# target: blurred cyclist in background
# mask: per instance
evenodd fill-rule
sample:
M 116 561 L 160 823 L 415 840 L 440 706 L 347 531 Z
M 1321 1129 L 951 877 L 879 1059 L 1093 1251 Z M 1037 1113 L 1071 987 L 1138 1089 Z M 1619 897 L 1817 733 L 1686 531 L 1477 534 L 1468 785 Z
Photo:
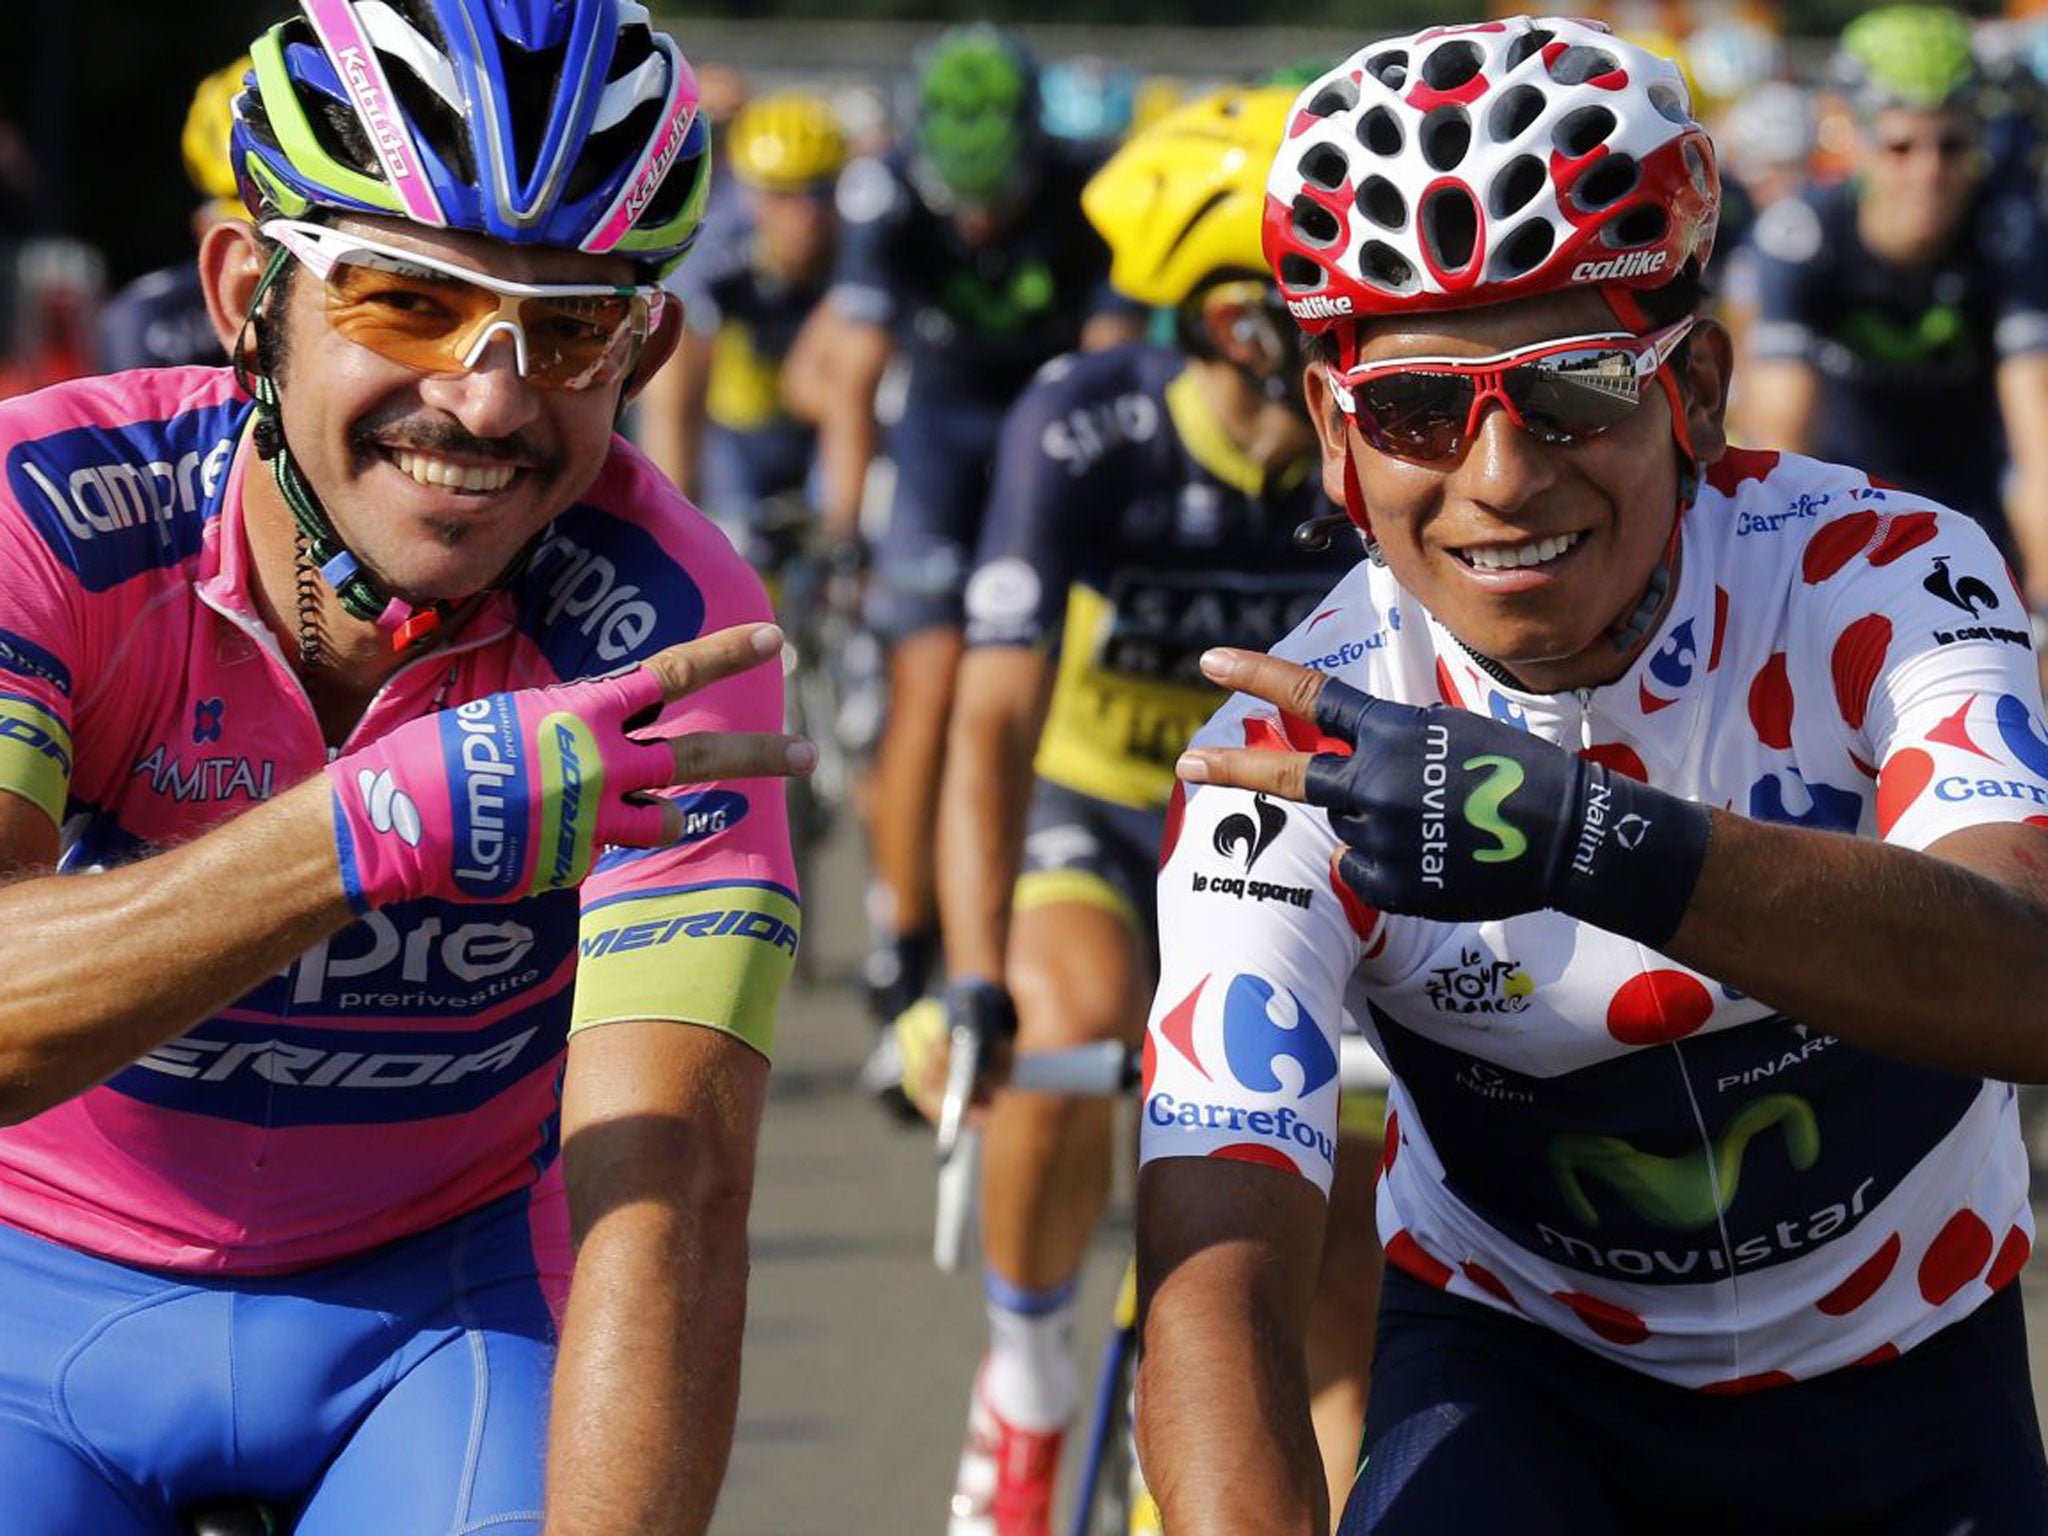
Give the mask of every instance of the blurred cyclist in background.
M 1980 521 L 2023 577 L 2030 604 L 2048 602 L 2048 235 L 2032 196 L 1987 186 L 1978 99 L 1980 83 L 1968 22 L 1952 10 L 1902 4 L 1866 12 L 1843 32 L 1837 65 L 1860 128 L 1853 178 L 1774 203 L 1754 233 L 1755 319 L 1748 327 L 1730 429 L 1739 440 L 1857 464 L 1884 479 L 1942 501 Z
M 847 161 L 844 137 L 829 102 L 816 94 L 794 92 L 757 99 L 741 109 L 727 134 L 726 155 L 733 181 L 741 188 L 748 233 L 695 256 L 669 282 L 682 304 L 684 331 L 677 353 L 652 381 L 636 407 L 636 438 L 649 457 L 711 516 L 758 569 L 767 569 L 772 552 L 756 546 L 761 508 L 771 499 L 805 491 L 813 470 L 814 428 L 788 414 L 780 391 L 783 365 L 800 327 L 824 294 L 834 254 L 833 183 Z
M 1079 193 L 1099 157 L 1043 133 L 1036 62 L 1013 37 L 989 26 L 969 26 L 944 32 L 917 61 L 909 144 L 886 158 L 853 160 L 838 185 L 843 237 L 833 287 L 787 360 L 784 389 L 797 415 L 818 422 L 826 524 L 836 536 L 855 537 L 877 437 L 877 391 L 892 357 L 902 366 L 883 408 L 888 483 L 876 495 L 884 519 L 874 538 L 867 618 L 890 649 L 888 714 L 867 800 L 876 939 L 866 980 L 878 1024 L 886 1024 L 922 994 L 938 954 L 931 859 L 934 815 L 955 668 L 961 648 L 962 594 L 988 490 L 990 466 L 1003 413 L 1039 366 L 1062 351 L 1133 337 L 1142 321 L 1107 285 L 1108 251 L 1080 212 Z M 887 1035 L 871 1083 L 892 1086 L 899 1076 Z
M 225 358 L 208 313 L 196 261 L 189 257 L 135 279 L 113 295 L 101 309 L 98 328 L 98 363 L 101 371 L 116 372 L 131 368 L 220 362 Z M 187 176 L 202 200 L 191 212 L 194 246 L 213 224 L 225 218 L 247 218 L 228 153 L 232 101 L 252 63 L 246 55 L 202 79 L 190 104 L 181 135 L 181 152 Z
M 1140 78 L 1132 67 L 1094 55 L 1081 55 L 1052 62 L 1044 69 L 1041 80 L 1042 124 L 1046 134 L 1105 151 L 1115 146 L 1131 126 Z
M 1303 617 L 1358 554 L 1353 536 L 1311 555 L 1292 537 L 1299 526 L 1334 512 L 1313 472 L 1315 439 L 1299 391 L 1299 337 L 1264 266 L 1258 237 L 1266 176 L 1294 91 L 1232 88 L 1190 104 L 1133 137 L 1085 187 L 1081 204 L 1110 247 L 1117 290 L 1172 315 L 1175 346 L 1134 345 L 1062 358 L 1042 371 L 1005 420 L 988 512 L 966 593 L 966 639 L 940 801 L 938 864 L 950 1014 L 1015 1027 L 1021 1051 L 1139 1037 L 1156 969 L 1155 871 L 1174 796 L 1173 761 L 1220 696 L 1199 674 L 1197 657 L 1212 644 L 1268 644 Z M 1117 1104 L 1112 1100 L 999 1092 L 986 1125 L 980 1210 L 991 1345 L 975 1380 L 949 1528 L 953 1536 L 1044 1536 L 1063 1435 L 1080 1401 L 1074 1341 L 1079 1270 L 1109 1194 Z M 1368 1211 L 1379 1121 L 1367 1113 L 1348 1148 L 1324 1271 L 1330 1334 L 1311 1341 L 1333 1489 L 1349 1486 L 1362 1417 L 1378 1267 Z M 1256 865 L 1264 830 L 1247 823 L 1239 856 Z

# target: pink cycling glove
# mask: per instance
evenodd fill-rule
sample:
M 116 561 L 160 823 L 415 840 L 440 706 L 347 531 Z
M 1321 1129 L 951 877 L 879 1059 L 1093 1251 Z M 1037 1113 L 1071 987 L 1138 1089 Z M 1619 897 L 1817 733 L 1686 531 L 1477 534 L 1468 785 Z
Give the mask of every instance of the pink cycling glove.
M 624 796 L 668 786 L 675 764 L 670 747 L 627 738 L 624 722 L 653 712 L 662 702 L 661 686 L 652 671 L 639 666 L 609 677 L 489 695 L 412 722 L 328 765 L 342 878 L 350 906 L 359 911 L 425 897 L 504 902 L 580 884 L 601 845 L 654 846 L 664 841 L 663 815 L 657 805 L 629 803 Z

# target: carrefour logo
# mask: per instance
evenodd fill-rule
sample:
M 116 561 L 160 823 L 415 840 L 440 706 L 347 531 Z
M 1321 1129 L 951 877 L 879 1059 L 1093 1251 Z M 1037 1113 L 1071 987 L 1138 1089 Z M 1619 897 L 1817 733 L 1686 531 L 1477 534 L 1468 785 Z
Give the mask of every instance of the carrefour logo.
M 1297 1098 L 1306 1098 L 1336 1078 L 1338 1060 L 1331 1044 L 1296 994 L 1256 975 L 1238 975 L 1229 984 L 1223 1009 L 1223 1034 L 1226 1062 L 1231 1075 L 1242 1085 L 1258 1093 L 1290 1092 Z M 1279 1069 L 1284 1065 L 1289 1081 L 1284 1080 Z

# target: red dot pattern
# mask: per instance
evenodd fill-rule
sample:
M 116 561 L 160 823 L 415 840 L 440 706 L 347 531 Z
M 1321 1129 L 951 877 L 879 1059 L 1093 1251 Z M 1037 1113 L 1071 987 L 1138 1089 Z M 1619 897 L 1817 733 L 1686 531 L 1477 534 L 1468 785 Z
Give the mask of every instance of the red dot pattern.
M 1401 1132 L 1398 1112 L 1389 1110 L 1384 1125 L 1380 1170 L 1383 1175 L 1391 1173 L 1397 1161 L 1401 1139 Z
M 1849 625 L 1838 639 L 1831 656 L 1831 669 L 1841 716 L 1852 730 L 1860 730 L 1865 720 L 1870 694 L 1881 669 L 1892 638 L 1893 626 L 1883 615 L 1869 614 Z
M 1186 790 L 1184 784 L 1176 780 L 1169 797 L 1157 866 L 1163 869 L 1176 849 L 1184 821 L 1186 805 Z
M 1640 1344 L 1651 1335 L 1645 1320 L 1631 1310 L 1614 1303 L 1579 1292 L 1564 1291 L 1552 1293 L 1554 1298 L 1572 1310 L 1586 1327 L 1602 1339 L 1624 1347 Z
M 1743 481 L 1750 479 L 1764 481 L 1775 469 L 1781 456 L 1778 452 L 1740 449 L 1729 449 L 1706 471 L 1706 479 L 1713 488 L 1731 498 Z
M 1705 1384 L 1700 1390 L 1710 1395 L 1723 1396 L 1742 1396 L 1755 1392 L 1793 1384 L 1797 1379 L 1785 1371 L 1771 1371 Z
M 1817 1309 L 1828 1316 L 1845 1316 L 1862 1306 L 1874 1296 L 1895 1268 L 1902 1250 L 1901 1236 L 1895 1232 L 1842 1283 L 1816 1302 Z
M 1446 1289 L 1453 1273 L 1450 1267 L 1426 1252 L 1406 1229 L 1395 1233 L 1385 1244 L 1386 1259 L 1410 1275 L 1439 1290 Z
M 1221 1160 L 1236 1161 L 1274 1168 L 1301 1177 L 1302 1171 L 1298 1164 L 1284 1152 L 1265 1144 L 1239 1143 L 1218 1148 L 1209 1153 L 1210 1157 Z
M 1640 754 L 1625 743 L 1598 743 L 1582 750 L 1579 755 L 1586 760 L 1606 767 L 1616 773 L 1640 782 L 1649 782 L 1647 768 Z
M 1935 766 L 1932 756 L 1917 748 L 1900 750 L 1887 760 L 1879 776 L 1877 800 L 1877 817 L 1880 836 L 1888 836 L 1892 828 L 1919 798 L 1933 780 Z
M 1358 937 L 1371 945 L 1363 958 L 1374 958 L 1384 949 L 1387 938 L 1382 912 L 1365 902 L 1341 875 L 1338 866 L 1343 850 L 1333 851 L 1328 868 L 1329 882 L 1349 925 Z
M 1752 680 L 1748 700 L 1750 718 L 1759 740 L 1765 745 L 1777 749 L 1789 748 L 1791 744 L 1791 727 L 1794 711 L 1794 696 L 1789 677 L 1785 652 L 1772 655 Z
M 1484 1266 L 1474 1261 L 1468 1260 L 1461 1263 L 1460 1268 L 1470 1283 L 1517 1311 L 1522 1311 L 1521 1306 L 1504 1282 Z
M 1896 1343 L 1886 1343 L 1852 1363 L 1852 1367 L 1874 1366 L 1889 1363 L 1899 1358 L 1902 1353 Z
M 2009 1230 L 1985 1278 L 1987 1286 L 1994 1291 L 2001 1290 L 2017 1277 L 2026 1264 L 2030 1255 L 2031 1243 L 2024 1230 L 2016 1226 Z
M 1465 708 L 1464 701 L 1459 692 L 1449 668 L 1443 659 L 1439 658 L 1436 663 L 1436 679 L 1441 702 L 1460 708 Z
M 1878 513 L 1868 509 L 1862 509 L 1834 521 L 1817 530 L 1808 543 L 1802 557 L 1802 577 L 1808 585 L 1820 584 L 1836 574 L 1867 548 L 1879 525 Z
M 1665 969 L 1642 973 L 1629 979 L 1616 991 L 1607 1009 L 1607 1027 L 1612 1037 L 1632 1047 L 1672 1042 L 1694 1033 L 1709 1021 L 1713 1010 L 1712 997 L 1700 980 L 1682 971 Z
M 1887 566 L 1933 539 L 1937 532 L 1935 514 L 1931 511 L 1921 510 L 1886 519 L 1876 547 L 1868 557 L 1874 567 Z
M 1925 1253 L 1918 1268 L 1918 1283 L 1923 1298 L 1932 1306 L 1941 1306 L 1984 1272 L 1993 1255 L 1993 1236 L 1988 1226 L 1975 1212 L 1965 1209 L 1951 1217 Z

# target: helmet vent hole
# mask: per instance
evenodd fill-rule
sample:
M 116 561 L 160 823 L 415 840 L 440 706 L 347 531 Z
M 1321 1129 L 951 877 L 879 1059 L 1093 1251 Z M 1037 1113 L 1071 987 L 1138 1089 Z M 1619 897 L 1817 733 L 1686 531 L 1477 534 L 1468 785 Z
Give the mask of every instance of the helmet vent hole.
M 1400 154 L 1405 141 L 1403 130 L 1396 116 L 1385 107 L 1374 107 L 1364 115 L 1358 126 L 1357 135 L 1361 144 L 1376 156 L 1391 157 Z
M 1522 223 L 1501 243 L 1489 262 L 1489 278 L 1498 281 L 1511 281 L 1525 276 L 1537 269 L 1548 258 L 1555 246 L 1555 231 L 1547 219 L 1538 216 Z
M 1518 85 L 1508 89 L 1495 103 L 1488 118 L 1489 132 L 1494 143 L 1507 143 L 1517 138 L 1542 115 L 1546 98 L 1538 88 L 1528 85 Z
M 1682 142 L 1682 153 L 1690 179 L 1700 195 L 1711 202 L 1718 202 L 1718 194 L 1714 179 L 1696 142 L 1689 138 Z
M 1669 231 L 1670 221 L 1664 209 L 1651 204 L 1644 204 L 1630 209 L 1608 224 L 1603 232 L 1603 240 L 1610 248 L 1633 250 L 1662 243 Z
M 1343 186 L 1350 168 L 1344 153 L 1333 145 L 1325 143 L 1313 146 L 1301 157 L 1298 169 L 1305 182 L 1328 191 L 1337 191 Z
M 1484 62 L 1483 54 L 1475 43 L 1463 39 L 1445 42 L 1432 51 L 1422 63 L 1420 72 L 1424 83 L 1437 91 L 1452 92 L 1465 85 L 1481 72 Z
M 1690 121 L 1690 110 L 1681 87 L 1671 82 L 1657 81 L 1649 85 L 1647 93 L 1650 101 L 1655 109 L 1665 118 L 1675 124 L 1684 125 Z
M 1375 240 L 1367 240 L 1359 248 L 1359 262 L 1361 277 L 1366 284 L 1389 294 L 1403 296 L 1418 290 L 1420 286 L 1416 269 L 1410 261 L 1389 245 Z
M 1376 55 L 1365 64 L 1365 72 L 1370 75 L 1389 91 L 1399 91 L 1406 84 L 1408 77 L 1408 56 L 1405 50 L 1396 49 Z
M 1433 170 L 1450 171 L 1462 163 L 1471 144 L 1472 128 L 1469 116 L 1460 106 L 1444 106 L 1431 111 L 1425 118 L 1418 134 L 1423 158 Z
M 1581 85 L 1605 75 L 1619 72 L 1620 66 L 1616 57 L 1607 51 L 1589 46 L 1575 44 L 1568 47 L 1549 61 L 1548 70 L 1552 79 L 1560 85 Z
M 1289 252 L 1282 256 L 1279 266 L 1279 275 L 1282 285 L 1291 290 L 1300 291 L 1314 290 L 1323 286 L 1325 276 L 1324 269 L 1310 258 L 1299 253 Z
M 1394 184 L 1384 177 L 1374 176 L 1368 178 L 1359 189 L 1357 202 L 1360 209 L 1374 224 L 1389 230 L 1399 230 L 1406 225 L 1408 212 L 1405 198 Z
M 1548 183 L 1548 175 L 1544 163 L 1532 154 L 1515 157 L 1494 179 L 1488 191 L 1489 212 L 1496 218 L 1505 218 L 1519 211 L 1537 197 Z
M 1303 196 L 1295 198 L 1292 208 L 1292 222 L 1295 233 L 1306 244 L 1320 248 L 1326 248 L 1336 244 L 1342 233 L 1342 226 L 1334 212 L 1310 198 Z
M 1423 204 L 1421 219 L 1424 238 L 1435 265 L 1441 272 L 1460 272 L 1470 264 L 1476 248 L 1479 226 L 1478 211 L 1466 189 L 1453 184 L 1439 187 Z
M 1326 118 L 1341 112 L 1347 112 L 1357 105 L 1359 98 L 1358 86 L 1346 76 L 1340 76 L 1323 84 L 1304 109 L 1308 115 L 1319 118 Z
M 1504 68 L 1510 72 L 1539 52 L 1553 40 L 1554 32 L 1536 27 L 1515 38 L 1509 45 L 1505 53 Z
M 1585 156 L 1605 142 L 1615 131 L 1617 121 L 1613 113 L 1605 106 L 1585 106 L 1572 111 L 1559 121 L 1553 132 L 1553 141 L 1559 152 L 1569 158 L 1576 159 Z
M 1611 153 L 1604 156 L 1578 180 L 1573 189 L 1574 202 L 1583 210 L 1596 211 L 1610 206 L 1633 192 L 1641 182 L 1640 166 L 1634 157 L 1619 153 Z

